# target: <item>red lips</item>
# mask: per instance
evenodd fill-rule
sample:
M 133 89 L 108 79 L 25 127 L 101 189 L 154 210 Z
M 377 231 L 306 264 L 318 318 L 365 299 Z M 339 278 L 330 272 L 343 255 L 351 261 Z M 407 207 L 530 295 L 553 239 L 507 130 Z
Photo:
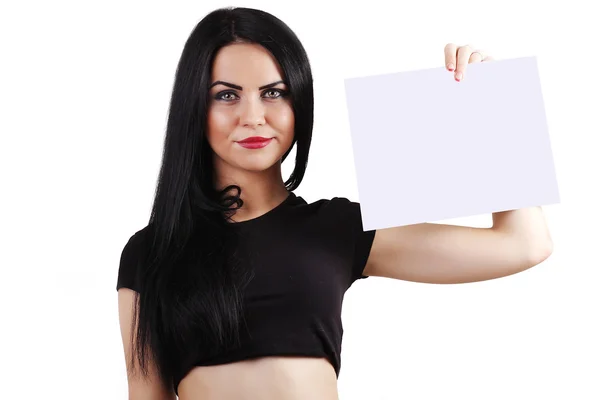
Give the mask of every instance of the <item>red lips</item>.
M 257 143 L 264 142 L 270 140 L 270 138 L 266 138 L 258 136 L 253 136 L 255 137 L 250 137 L 238 142 L 239 143 Z

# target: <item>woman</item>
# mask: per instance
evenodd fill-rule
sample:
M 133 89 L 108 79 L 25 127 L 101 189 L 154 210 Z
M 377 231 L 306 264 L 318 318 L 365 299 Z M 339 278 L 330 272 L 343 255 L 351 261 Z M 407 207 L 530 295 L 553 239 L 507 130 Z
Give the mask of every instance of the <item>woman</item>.
M 285 24 L 266 12 L 244 8 L 215 10 L 199 23 L 187 41 L 178 66 L 171 102 L 161 170 L 150 222 L 131 237 L 122 252 L 117 286 L 121 330 L 127 367 L 130 399 L 215 399 L 336 399 L 342 334 L 341 307 L 344 293 L 356 279 L 375 276 L 435 283 L 473 282 L 509 275 L 538 264 L 550 254 L 551 242 L 539 207 L 494 214 L 494 228 L 481 229 L 435 224 L 420 224 L 377 231 L 363 231 L 359 204 L 340 197 L 308 203 L 293 193 L 303 179 L 308 158 L 313 122 L 313 98 L 312 77 L 308 59 L 299 40 Z M 448 45 L 445 50 L 449 70 L 464 74 L 467 62 L 482 61 L 483 56 L 467 47 Z M 295 144 L 297 148 L 295 169 L 284 183 L 280 167 Z

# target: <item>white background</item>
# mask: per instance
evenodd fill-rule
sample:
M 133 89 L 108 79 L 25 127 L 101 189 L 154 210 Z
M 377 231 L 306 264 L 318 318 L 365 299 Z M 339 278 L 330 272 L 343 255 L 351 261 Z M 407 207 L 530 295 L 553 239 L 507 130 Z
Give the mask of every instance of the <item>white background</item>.
M 119 256 L 128 238 L 147 223 L 157 178 L 173 76 L 184 43 L 196 23 L 214 8 L 231 5 L 259 7 L 283 19 L 298 35 L 309 54 L 314 74 L 316 112 L 314 137 L 307 174 L 297 193 L 309 201 L 336 196 L 358 199 L 342 78 L 443 66 L 443 46 L 449 42 L 482 48 L 497 59 L 537 55 L 562 204 L 544 207 L 555 245 L 553 256 L 539 266 L 511 277 L 475 284 L 448 286 L 427 285 L 377 278 L 358 281 L 346 294 L 343 316 L 345 330 L 339 386 L 340 400 L 367 399 L 600 399 L 600 361 L 598 227 L 599 136 L 598 24 L 592 1 L 547 2 L 537 1 L 462 1 L 360 2 L 354 3 L 261 1 L 230 3 L 205 1 L 3 2 L 0 9 L 0 168 L 2 187 L 1 203 L 0 302 L 2 309 L 0 398 L 127 399 L 127 383 L 118 323 L 116 281 Z M 491 215 L 446 222 L 476 226 L 490 226 Z M 292 170 L 292 157 L 284 165 L 286 178 Z M 381 87 L 381 101 L 394 95 Z M 464 124 L 469 124 L 469 110 L 464 110 Z

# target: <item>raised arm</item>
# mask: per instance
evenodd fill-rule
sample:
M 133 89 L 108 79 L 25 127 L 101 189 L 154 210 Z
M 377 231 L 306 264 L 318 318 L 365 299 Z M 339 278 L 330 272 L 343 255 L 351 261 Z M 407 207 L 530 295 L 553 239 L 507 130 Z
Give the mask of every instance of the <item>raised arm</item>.
M 364 271 L 365 275 L 385 277 L 417 282 L 445 284 L 475 282 L 502 277 L 523 271 L 544 261 L 552 252 L 552 243 L 540 206 L 492 214 L 494 223 L 492 228 L 478 228 L 440 224 L 424 223 L 379 230 L 376 232 L 371 252 Z

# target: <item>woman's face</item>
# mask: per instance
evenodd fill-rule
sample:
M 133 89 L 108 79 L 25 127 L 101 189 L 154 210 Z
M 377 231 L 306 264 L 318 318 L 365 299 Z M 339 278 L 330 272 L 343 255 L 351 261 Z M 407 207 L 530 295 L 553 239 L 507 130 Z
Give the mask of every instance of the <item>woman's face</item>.
M 294 116 L 290 99 L 287 95 L 288 88 L 282 81 L 282 74 L 276 61 L 269 52 L 260 45 L 243 43 L 236 43 L 222 48 L 217 54 L 213 66 L 209 100 L 207 127 L 207 139 L 215 155 L 214 160 L 216 171 L 222 174 L 229 174 L 241 170 L 257 172 L 278 166 L 279 161 L 292 144 L 294 135 Z M 264 144 L 245 145 L 239 142 L 252 137 L 261 137 L 270 140 Z

